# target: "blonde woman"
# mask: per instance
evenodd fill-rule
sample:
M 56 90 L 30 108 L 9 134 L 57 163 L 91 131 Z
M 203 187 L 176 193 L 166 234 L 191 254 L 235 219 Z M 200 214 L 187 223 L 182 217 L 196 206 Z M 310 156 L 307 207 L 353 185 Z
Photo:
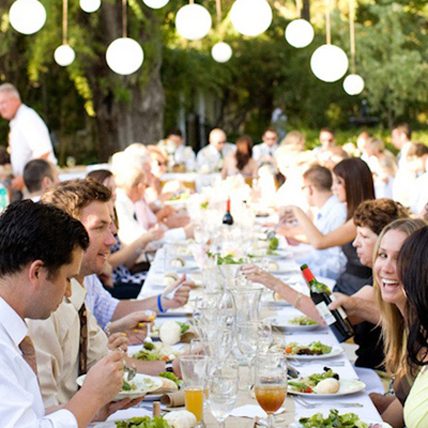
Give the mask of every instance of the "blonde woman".
M 407 315 L 406 310 L 407 301 L 402 284 L 398 276 L 397 261 L 399 252 L 406 238 L 427 224 L 421 219 L 398 219 L 386 226 L 380 235 L 375 247 L 373 267 L 374 279 L 374 295 L 380 311 L 384 343 L 385 363 L 387 371 L 395 376 L 394 386 L 395 396 L 380 396 L 376 394 L 371 395 L 372 399 L 380 412 L 384 421 L 388 423 L 395 428 L 403 428 L 403 407 L 414 379 L 407 363 L 407 344 L 406 340 L 408 333 L 406 326 Z

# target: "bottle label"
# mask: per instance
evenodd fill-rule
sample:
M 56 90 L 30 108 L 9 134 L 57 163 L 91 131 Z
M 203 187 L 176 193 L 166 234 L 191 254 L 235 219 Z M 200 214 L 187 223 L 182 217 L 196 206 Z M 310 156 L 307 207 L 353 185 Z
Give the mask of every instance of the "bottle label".
M 325 321 L 327 325 L 331 325 L 335 323 L 337 321 L 336 320 L 328 308 L 325 302 L 322 301 L 316 305 L 316 307 L 318 311 L 321 316 Z
M 347 315 L 343 308 L 340 306 L 336 309 L 344 320 L 345 319 L 347 318 Z M 333 302 L 334 301 L 336 300 L 335 296 L 332 294 L 331 293 L 330 298 Z

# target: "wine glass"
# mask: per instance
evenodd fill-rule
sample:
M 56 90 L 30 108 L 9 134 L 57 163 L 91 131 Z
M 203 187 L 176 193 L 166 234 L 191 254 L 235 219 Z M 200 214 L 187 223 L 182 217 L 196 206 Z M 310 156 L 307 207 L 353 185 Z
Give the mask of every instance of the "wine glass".
M 287 370 L 285 356 L 281 353 L 267 352 L 257 354 L 256 361 L 256 369 L 255 392 L 257 402 L 268 415 L 268 428 L 273 428 L 273 415 L 283 404 L 285 400 L 287 392 Z
M 257 353 L 257 346 L 258 336 L 257 329 L 258 323 L 254 322 L 239 322 L 236 326 L 236 338 L 238 346 L 241 356 L 245 361 L 249 368 L 249 379 L 248 384 L 243 386 L 249 388 L 253 384 L 252 363 Z
M 261 352 L 267 352 L 273 343 L 273 336 L 271 323 L 267 320 L 262 320 L 264 321 L 259 322 L 257 327 L 258 345 L 258 350 Z
M 233 409 L 235 407 L 238 393 L 239 377 L 239 367 L 236 361 L 232 360 L 227 360 L 219 367 L 217 367 L 210 379 L 208 386 L 209 390 L 209 406 L 212 413 L 215 418 L 219 423 L 220 428 L 225 428 L 225 421 Z

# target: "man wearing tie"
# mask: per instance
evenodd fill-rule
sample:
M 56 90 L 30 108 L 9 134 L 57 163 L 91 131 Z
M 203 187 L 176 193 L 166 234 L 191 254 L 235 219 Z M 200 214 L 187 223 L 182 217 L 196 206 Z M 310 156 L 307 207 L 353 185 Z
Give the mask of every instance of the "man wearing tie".
M 262 143 L 258 144 L 253 147 L 253 159 L 257 162 L 259 167 L 263 165 L 268 164 L 275 165 L 274 154 L 278 147 L 278 136 L 276 131 L 272 128 L 267 128 L 263 134 L 262 139 Z

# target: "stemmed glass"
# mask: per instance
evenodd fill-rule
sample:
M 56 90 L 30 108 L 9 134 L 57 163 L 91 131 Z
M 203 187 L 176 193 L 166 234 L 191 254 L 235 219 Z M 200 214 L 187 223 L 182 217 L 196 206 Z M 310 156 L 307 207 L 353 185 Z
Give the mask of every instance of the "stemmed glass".
M 225 421 L 233 409 L 235 407 L 238 393 L 239 377 L 239 367 L 236 361 L 232 360 L 227 360 L 219 367 L 217 367 L 210 379 L 208 386 L 209 390 L 209 404 L 212 414 L 219 423 L 220 428 L 225 428 Z
M 268 352 L 263 353 L 259 353 L 256 358 L 256 369 L 255 392 L 257 402 L 268 415 L 268 428 L 273 428 L 273 415 L 283 404 L 285 400 L 287 392 L 287 369 L 285 357 L 282 353 Z
M 243 388 L 247 387 L 249 388 L 253 384 L 252 367 L 252 363 L 257 353 L 258 330 L 258 323 L 254 322 L 241 322 L 236 324 L 236 338 L 239 350 L 245 362 L 248 366 L 250 372 L 249 379 L 249 383 Z

